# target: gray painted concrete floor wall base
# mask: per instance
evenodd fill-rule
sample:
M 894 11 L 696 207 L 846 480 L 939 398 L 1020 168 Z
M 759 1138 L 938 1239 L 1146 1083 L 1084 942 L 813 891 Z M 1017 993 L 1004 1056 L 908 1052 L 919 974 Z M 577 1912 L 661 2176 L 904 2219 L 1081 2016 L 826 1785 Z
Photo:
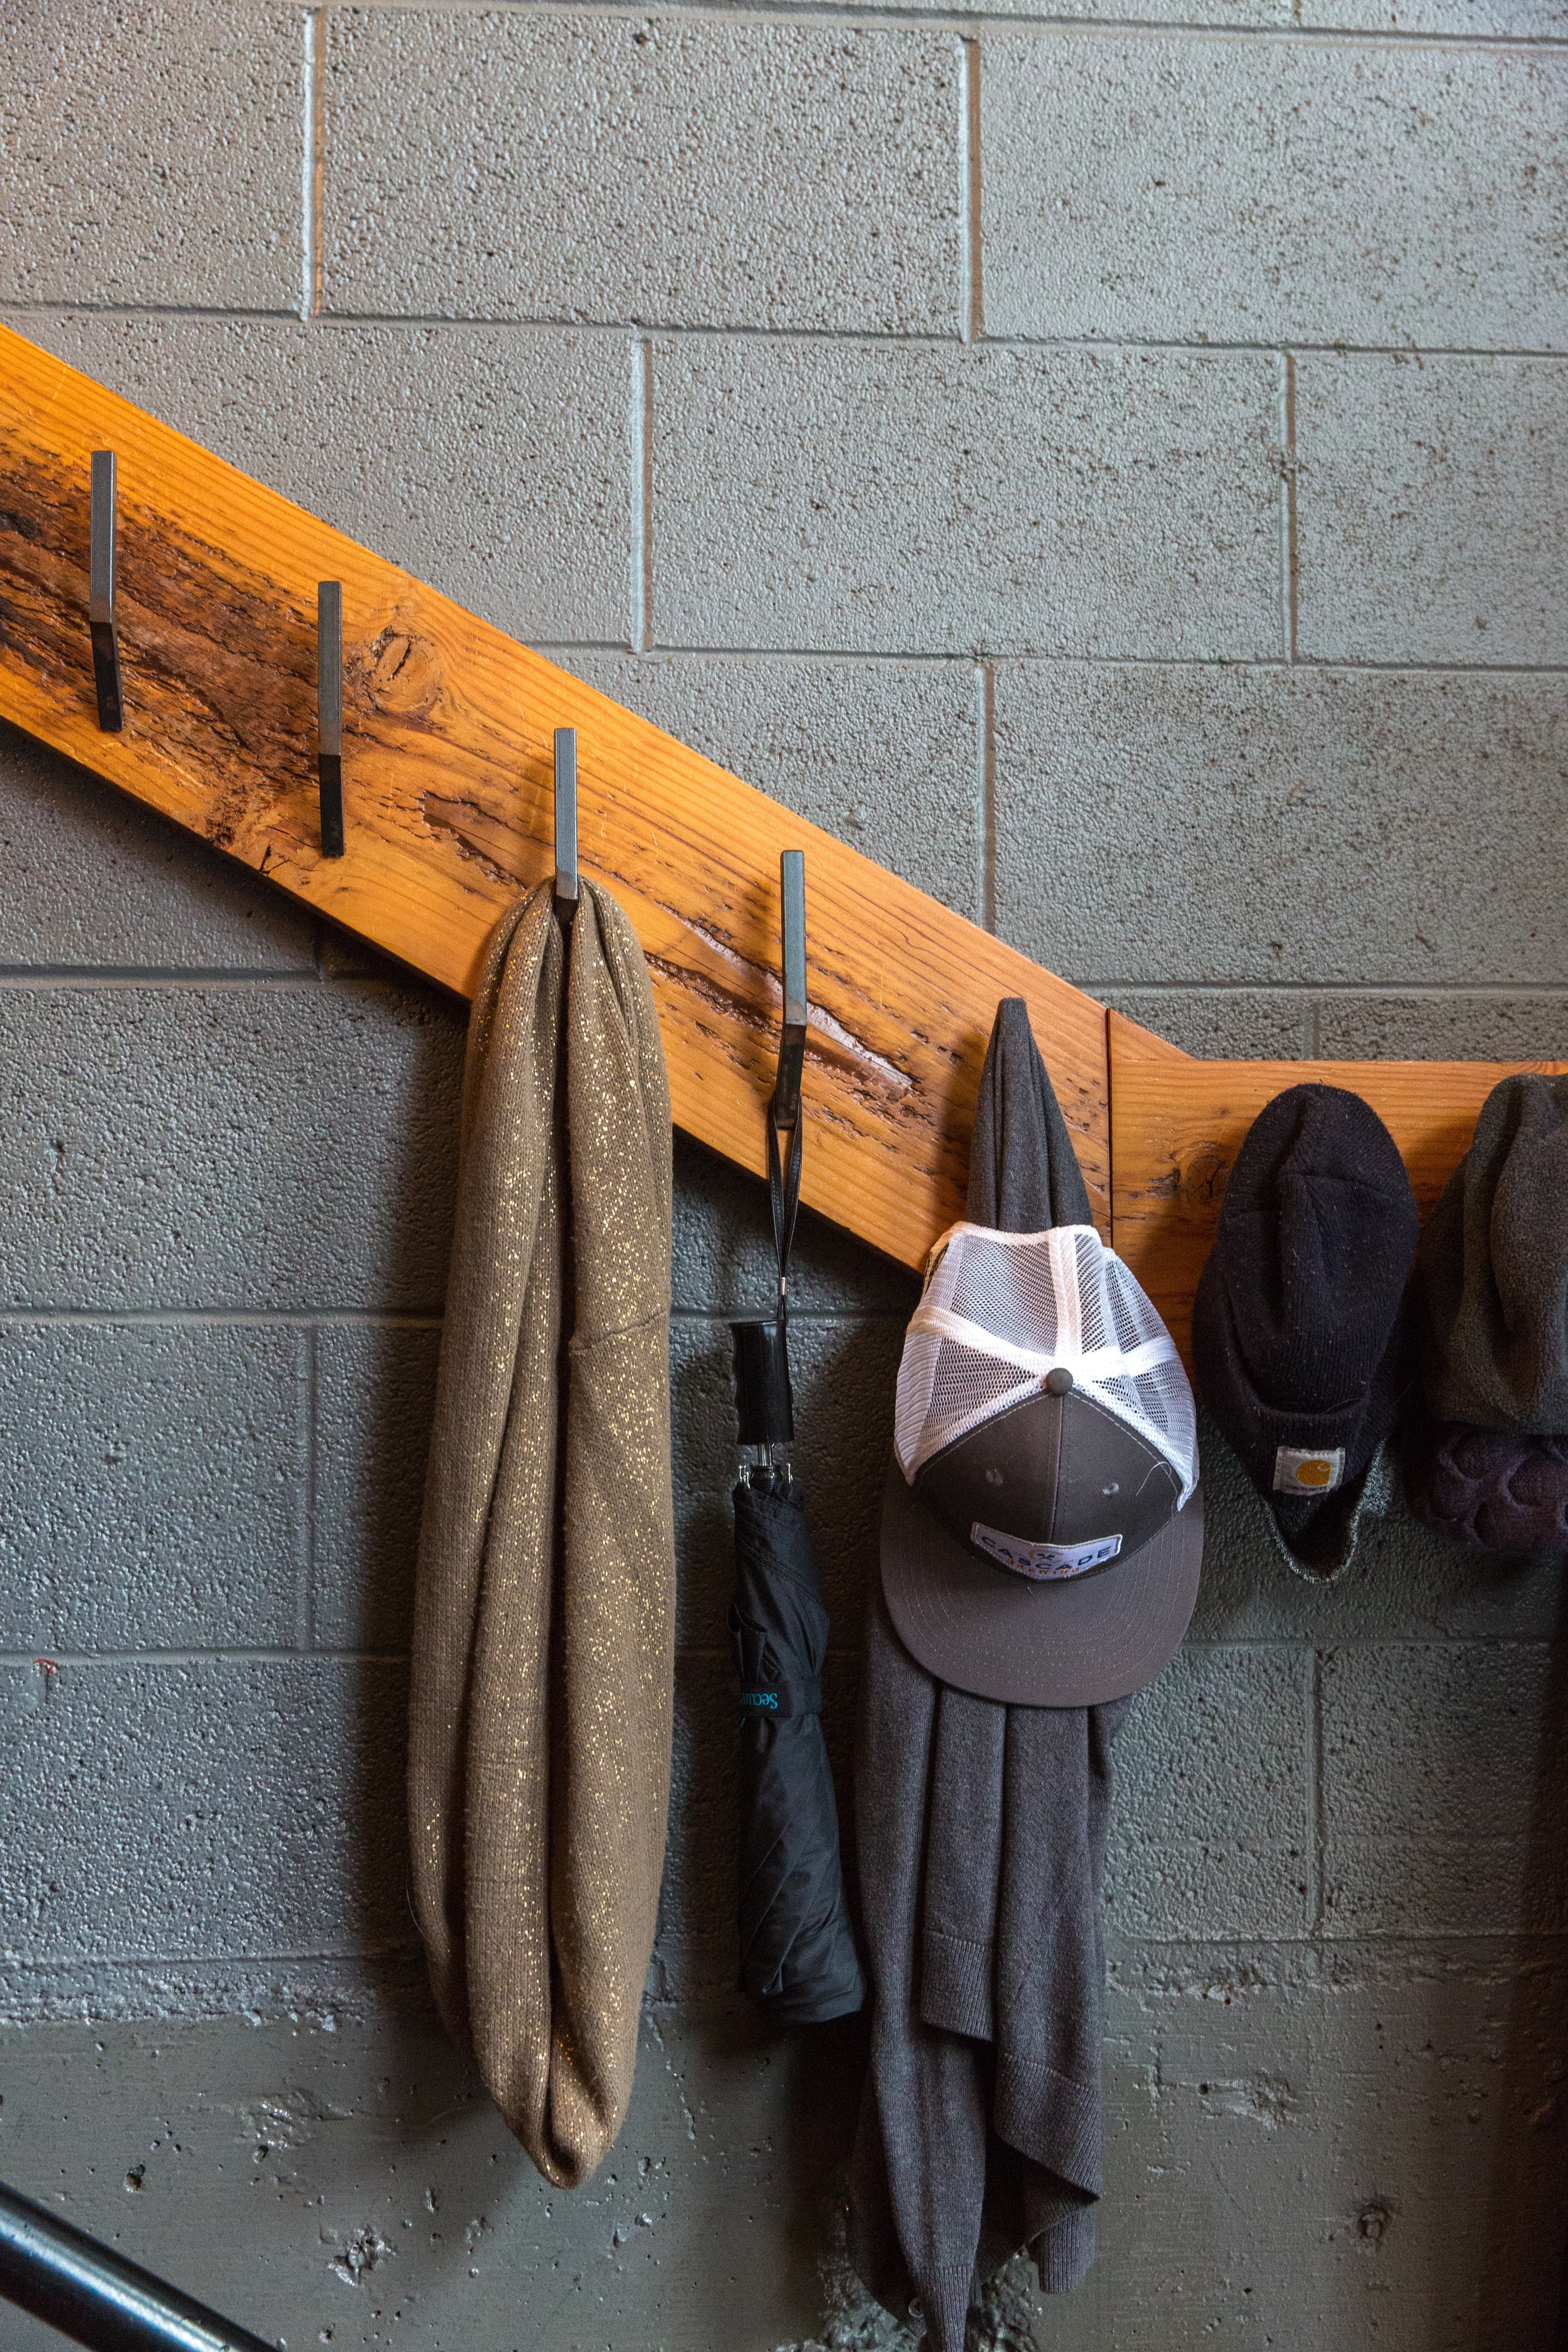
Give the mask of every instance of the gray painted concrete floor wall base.
M 613 2341 L 708 2352 L 811 2334 L 822 2307 L 817 2269 L 827 2187 L 847 2161 L 845 2030 L 782 2042 L 765 2036 L 732 2000 L 698 2031 L 649 2011 L 631 2118 L 600 2175 L 576 2196 L 562 2196 L 539 2179 L 429 2013 L 374 2023 L 51 2027 L 1 2045 L 6 2084 L 0 2134 L 5 2177 L 292 2351 L 314 2344 L 399 2346 L 421 2352 L 584 2352 Z M 43 2352 L 53 2334 L 21 2321 L 5 2334 L 9 2352 Z
M 849 2352 L 915 2340 L 868 2302 L 843 2259 L 840 2197 L 862 2034 L 855 2022 L 815 2035 L 772 2038 L 730 1996 L 681 2014 L 650 2007 L 630 2120 L 603 2173 L 575 2198 L 552 2193 L 533 2173 L 427 2012 L 363 2021 L 54 2024 L 0 2038 L 5 2085 L 0 2135 L 5 2177 L 283 2345 L 395 2345 L 409 2352 L 591 2352 L 622 2343 L 650 2352 Z M 1108 2185 L 1099 2265 L 1077 2297 L 1045 2303 L 1021 2263 L 993 2283 L 974 2317 L 973 2352 L 1098 2352 L 1100 2347 L 1396 2345 L 1415 2352 L 1475 2344 L 1500 2352 L 1547 2341 L 1563 2239 L 1561 2028 L 1567 1985 L 1563 1958 L 1499 1942 L 1462 1969 L 1439 1949 L 1392 1971 L 1375 1946 L 1281 1971 L 1266 1950 L 1243 1947 L 1113 1970 L 1108 2047 Z M 8 2352 L 43 2352 L 54 2337 L 21 2320 L 6 2330 Z

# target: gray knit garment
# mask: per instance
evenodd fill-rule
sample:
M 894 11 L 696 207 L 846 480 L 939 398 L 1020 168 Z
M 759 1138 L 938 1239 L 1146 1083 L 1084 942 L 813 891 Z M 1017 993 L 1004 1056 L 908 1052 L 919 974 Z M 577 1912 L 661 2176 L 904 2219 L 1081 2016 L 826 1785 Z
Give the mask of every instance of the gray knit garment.
M 1532 1434 L 1557 1435 L 1568 1431 L 1568 1079 L 1521 1073 L 1500 1081 L 1483 1104 L 1468 1152 L 1449 1181 L 1416 1251 L 1416 1280 L 1429 1322 L 1429 1346 L 1424 1370 L 1428 1406 L 1436 1420 Z
M 857 1805 L 861 1895 L 875 1997 L 871 2058 L 850 2178 L 849 2251 L 861 2281 L 889 2312 L 923 2321 L 937 2352 L 963 2352 L 974 2281 L 1027 2245 L 1047 2294 L 1077 2287 L 1094 2258 L 1094 2206 L 1101 2191 L 1102 1881 L 1112 1740 L 1131 1701 L 1085 1710 L 1007 1706 L 943 1686 L 911 1659 L 890 1625 L 878 1579 L 870 1614 L 858 1732 Z M 973 1222 L 1020 1233 L 1090 1221 L 1087 1193 L 1021 999 L 1000 1005 L 984 1070 L 972 1149 L 968 1213 Z

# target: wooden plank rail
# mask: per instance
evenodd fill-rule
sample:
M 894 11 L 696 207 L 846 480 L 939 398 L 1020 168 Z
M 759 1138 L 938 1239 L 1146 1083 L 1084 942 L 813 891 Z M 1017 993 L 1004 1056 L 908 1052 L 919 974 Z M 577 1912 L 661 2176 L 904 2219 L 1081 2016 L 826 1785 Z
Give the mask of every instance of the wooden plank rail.
M 919 1265 L 936 1233 L 962 1211 L 979 1067 L 998 998 L 1026 997 L 1103 1222 L 1110 1206 L 1104 1008 L 831 836 L 19 336 L 0 329 L 0 713 L 448 989 L 470 994 L 485 937 L 505 904 L 552 870 L 551 732 L 578 730 L 580 866 L 612 888 L 630 916 L 650 962 L 679 1125 L 759 1173 L 778 1035 L 778 859 L 783 848 L 806 852 L 811 1026 L 805 1081 L 806 1202 L 895 1258 Z M 95 446 L 117 452 L 119 482 L 119 617 L 125 706 L 123 733 L 98 730 L 87 620 L 89 459 Z M 320 856 L 315 765 L 315 592 L 324 578 L 343 583 L 345 857 Z
M 1568 1063 L 1307 1062 L 1204 1061 L 1192 1059 L 1113 1011 L 1109 1014 L 1114 1245 L 1147 1289 L 1185 1355 L 1189 1348 L 1192 1303 L 1235 1158 L 1255 1117 L 1276 1094 L 1293 1085 L 1315 1082 L 1343 1087 L 1365 1099 L 1386 1124 L 1405 1160 L 1424 1219 L 1468 1146 L 1476 1117 L 1489 1090 L 1510 1071 L 1527 1067 L 1559 1076 Z
M 679 1125 L 757 1173 L 778 1034 L 778 857 L 784 847 L 806 852 L 811 1024 L 805 1080 L 806 1201 L 893 1258 L 918 1266 L 936 1234 L 963 1211 L 970 1127 L 985 1040 L 1000 997 L 1025 996 L 1079 1150 L 1097 1216 L 1186 1346 L 1192 1297 L 1235 1154 L 1255 1113 L 1282 1087 L 1313 1077 L 1359 1091 L 1389 1123 L 1426 1209 L 1464 1148 L 1486 1092 L 1512 1064 L 1197 1062 L 1162 1043 L 605 697 L 16 334 L 0 328 L 0 713 L 448 989 L 470 994 L 485 939 L 501 908 L 552 869 L 551 732 L 578 730 L 580 863 L 625 905 L 650 962 Z M 98 730 L 87 617 L 89 458 L 98 446 L 117 452 L 120 498 L 119 622 L 126 709 L 122 733 Z M 321 856 L 315 771 L 315 591 L 324 578 L 343 583 L 346 856 Z

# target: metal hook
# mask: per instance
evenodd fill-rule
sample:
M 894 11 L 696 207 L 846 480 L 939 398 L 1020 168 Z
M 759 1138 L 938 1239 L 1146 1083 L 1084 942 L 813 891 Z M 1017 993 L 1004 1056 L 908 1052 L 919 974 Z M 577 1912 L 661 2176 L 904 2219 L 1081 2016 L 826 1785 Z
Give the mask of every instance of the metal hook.
M 577 832 L 577 766 L 575 729 L 557 729 L 553 736 L 554 898 L 558 906 L 574 907 L 579 900 Z
M 321 852 L 323 857 L 342 857 L 345 853 L 344 812 L 342 787 L 342 583 L 323 581 L 318 584 L 318 762 Z
M 783 953 L 783 1024 L 776 1081 L 771 1107 L 773 1121 L 781 1128 L 793 1128 L 798 1121 L 808 1014 L 806 997 L 805 860 L 802 850 L 783 851 L 780 861 L 781 920 Z
M 99 724 L 103 731 L 121 731 L 124 719 L 115 604 L 116 520 L 116 461 L 113 450 L 93 451 L 90 461 L 89 575 L 89 617 Z

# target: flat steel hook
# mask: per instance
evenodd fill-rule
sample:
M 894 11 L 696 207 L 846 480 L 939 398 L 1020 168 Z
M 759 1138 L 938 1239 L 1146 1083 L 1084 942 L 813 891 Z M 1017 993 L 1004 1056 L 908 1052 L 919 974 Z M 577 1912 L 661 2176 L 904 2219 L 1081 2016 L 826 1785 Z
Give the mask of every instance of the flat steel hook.
M 574 907 L 579 898 L 577 811 L 577 763 L 576 731 L 573 729 L 557 729 L 553 736 L 554 898 L 558 907 Z
M 805 859 L 803 851 L 793 850 L 781 853 L 780 877 L 783 963 L 783 1021 L 776 1081 L 771 1107 L 773 1121 L 781 1128 L 794 1127 L 798 1121 L 808 1016 L 806 992 Z
M 115 604 L 116 537 L 116 457 L 112 450 L 93 451 L 90 461 L 89 572 L 89 619 L 99 725 L 102 731 L 121 732 L 123 721 L 123 704 Z
M 318 585 L 318 761 L 321 852 L 323 857 L 341 858 L 345 853 L 344 810 L 342 785 L 342 583 L 324 581 Z

